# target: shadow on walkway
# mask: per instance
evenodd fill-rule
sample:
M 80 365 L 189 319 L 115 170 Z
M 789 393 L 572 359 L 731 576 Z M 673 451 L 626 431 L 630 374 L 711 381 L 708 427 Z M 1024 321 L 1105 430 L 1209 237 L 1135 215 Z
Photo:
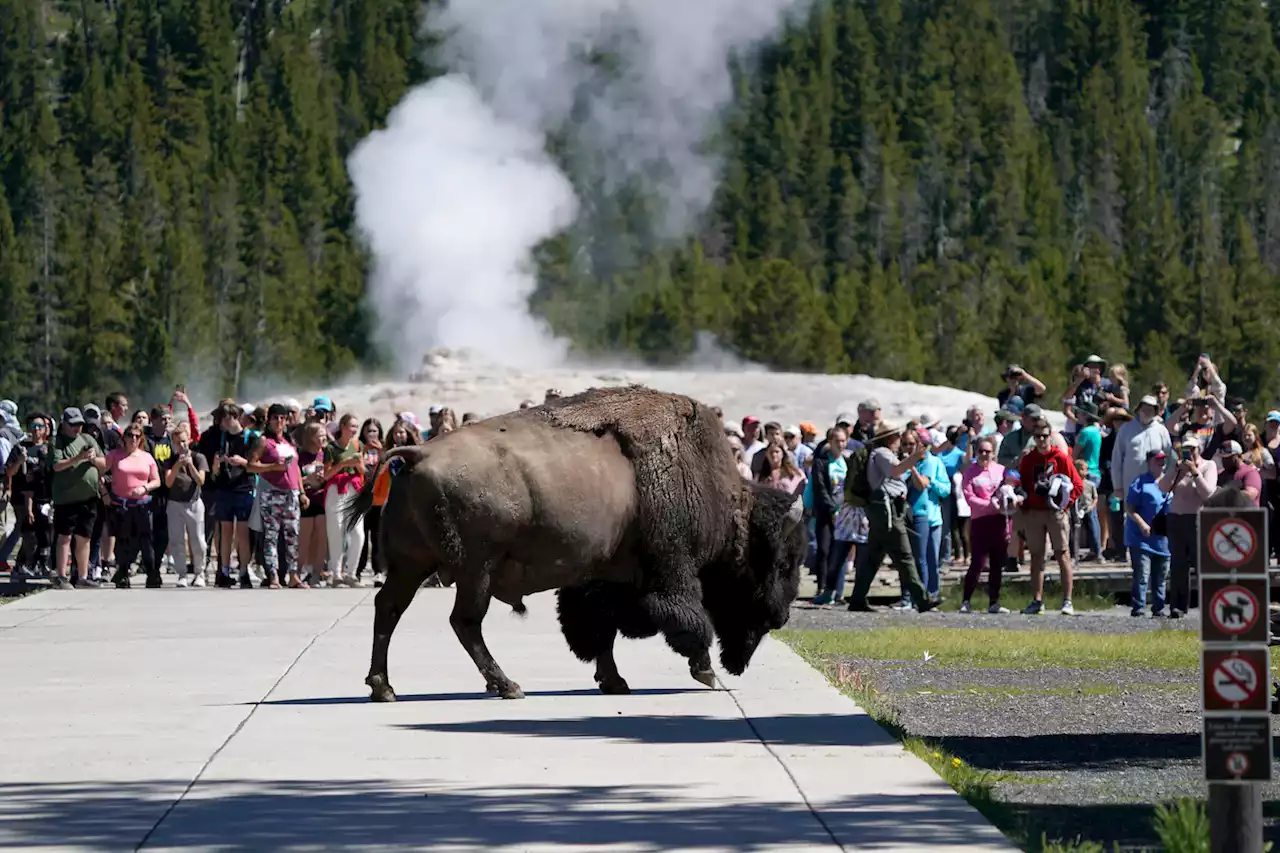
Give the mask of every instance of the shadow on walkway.
M 449 733 L 493 734 L 571 739 L 603 739 L 655 744 L 756 742 L 762 738 L 770 743 L 792 746 L 876 746 L 897 744 L 896 740 L 868 716 L 861 714 L 840 715 L 830 714 L 763 716 L 749 719 L 692 715 L 624 715 L 552 719 L 524 718 L 441 723 L 404 724 L 399 727 L 413 730 Z
M 851 798 L 822 809 L 820 823 L 803 803 L 697 800 L 681 787 L 564 786 L 444 788 L 427 780 L 413 783 L 334 780 L 322 782 L 231 781 L 202 783 L 166 819 L 144 847 L 205 848 L 229 851 L 378 847 L 386 849 L 496 848 L 505 845 L 557 844 L 758 851 L 777 845 L 835 845 L 823 823 L 833 828 L 845 844 L 864 849 L 911 846 L 914 850 L 970 844 L 974 839 L 974 813 L 957 797 L 942 794 L 872 795 Z M 137 845 L 182 787 L 182 781 L 102 784 L 0 784 L 0 846 L 126 848 Z

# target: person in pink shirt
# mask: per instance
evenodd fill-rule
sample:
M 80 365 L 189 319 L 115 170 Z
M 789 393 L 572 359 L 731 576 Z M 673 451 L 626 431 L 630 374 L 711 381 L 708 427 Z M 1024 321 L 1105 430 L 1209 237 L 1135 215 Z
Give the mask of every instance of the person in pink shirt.
M 1223 476 L 1218 477 L 1222 485 L 1237 488 L 1246 494 L 1254 507 L 1259 507 L 1262 486 L 1261 475 L 1257 468 L 1242 459 L 1243 449 L 1239 442 L 1230 439 L 1222 445 L 1218 455 Z
M 995 499 L 1004 482 L 1006 470 L 996 460 L 996 444 L 990 436 L 982 436 L 976 443 L 976 458 L 963 473 L 961 491 L 971 511 L 970 526 L 971 561 L 963 583 L 963 602 L 959 612 L 971 612 L 970 601 L 984 568 L 988 571 L 989 613 L 1000 614 L 1010 612 L 999 604 L 1003 563 L 1009 547 L 1011 528 L 1010 518 L 1002 512 Z
M 147 588 L 158 588 L 163 585 L 152 543 L 151 493 L 161 485 L 156 459 L 147 450 L 143 426 L 132 421 L 121 433 L 121 446 L 107 454 L 107 467 L 111 482 L 110 509 L 110 526 L 116 538 L 114 554 L 117 568 L 112 580 L 117 588 L 129 588 L 130 567 L 140 554 Z
M 1200 441 L 1194 434 L 1187 434 L 1180 440 L 1178 464 L 1168 466 L 1159 481 L 1159 488 L 1166 493 L 1171 493 L 1167 524 L 1172 588 L 1170 618 L 1180 618 L 1190 610 L 1190 570 L 1198 561 L 1197 519 L 1199 511 L 1217 489 L 1219 475 L 1215 462 L 1203 458 L 1200 453 Z

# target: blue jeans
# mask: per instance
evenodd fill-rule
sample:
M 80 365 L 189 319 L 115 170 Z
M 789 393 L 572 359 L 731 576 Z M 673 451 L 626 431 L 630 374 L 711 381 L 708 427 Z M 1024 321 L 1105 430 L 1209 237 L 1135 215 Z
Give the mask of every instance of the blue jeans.
M 1131 547 L 1130 552 L 1133 577 L 1131 592 L 1131 609 L 1136 612 L 1144 611 L 1149 579 L 1152 590 L 1152 598 L 1151 605 L 1153 614 L 1163 612 L 1166 600 L 1166 585 L 1170 564 L 1170 557 L 1158 555 L 1143 551 L 1137 547 Z
M 942 525 L 930 527 L 928 517 L 913 517 L 907 531 L 916 565 L 924 586 L 932 597 L 940 593 L 940 577 L 939 568 Z

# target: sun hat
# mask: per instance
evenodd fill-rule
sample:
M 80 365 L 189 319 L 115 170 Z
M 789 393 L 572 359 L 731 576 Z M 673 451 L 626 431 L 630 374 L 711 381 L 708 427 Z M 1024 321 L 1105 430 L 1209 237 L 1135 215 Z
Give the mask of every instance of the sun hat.
M 872 443 L 877 444 L 885 442 L 903 433 L 903 427 L 892 421 L 882 421 L 876 428 Z

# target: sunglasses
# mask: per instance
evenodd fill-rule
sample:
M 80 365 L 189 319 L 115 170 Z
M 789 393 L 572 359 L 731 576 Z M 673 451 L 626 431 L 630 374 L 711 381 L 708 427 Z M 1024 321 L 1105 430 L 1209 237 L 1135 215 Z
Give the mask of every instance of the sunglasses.
M 1050 434 L 1044 433 L 1039 433 L 1032 436 L 1037 440 L 1046 440 L 1050 438 Z
M 977 451 L 979 455 L 990 455 L 994 452 L 988 448 L 979 448 Z

